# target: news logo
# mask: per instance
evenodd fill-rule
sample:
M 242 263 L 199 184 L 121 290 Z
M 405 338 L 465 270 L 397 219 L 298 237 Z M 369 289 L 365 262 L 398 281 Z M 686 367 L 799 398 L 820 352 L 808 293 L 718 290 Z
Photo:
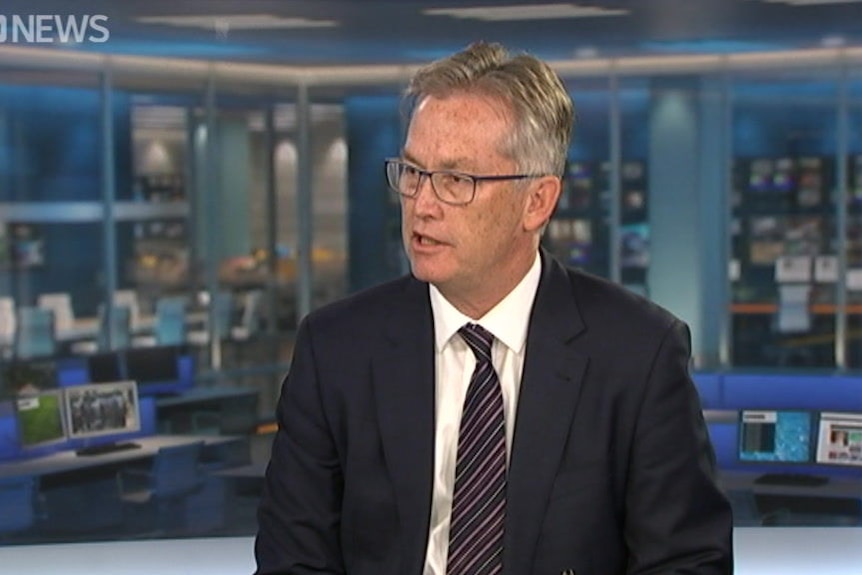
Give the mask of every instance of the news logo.
M 107 42 L 110 37 L 110 31 L 107 26 L 109 16 L 103 15 L 70 15 L 48 14 L 12 15 L 0 15 L 0 44 L 64 44 L 101 43 Z

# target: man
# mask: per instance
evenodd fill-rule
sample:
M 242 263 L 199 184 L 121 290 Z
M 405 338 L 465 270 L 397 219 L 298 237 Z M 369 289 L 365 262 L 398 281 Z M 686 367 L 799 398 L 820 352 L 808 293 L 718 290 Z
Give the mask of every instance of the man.
M 278 404 L 278 426 L 260 507 L 256 554 L 259 574 L 442 575 L 501 573 L 512 575 L 731 574 L 731 512 L 713 480 L 713 457 L 688 369 L 690 347 L 687 327 L 664 310 L 608 282 L 561 266 L 538 246 L 559 195 L 573 118 L 572 103 L 561 81 L 546 64 L 527 55 L 510 58 L 501 46 L 481 43 L 418 71 L 408 90 L 414 106 L 401 158 L 386 161 L 387 183 L 401 196 L 403 239 L 413 274 L 309 314 L 300 327 L 294 358 Z

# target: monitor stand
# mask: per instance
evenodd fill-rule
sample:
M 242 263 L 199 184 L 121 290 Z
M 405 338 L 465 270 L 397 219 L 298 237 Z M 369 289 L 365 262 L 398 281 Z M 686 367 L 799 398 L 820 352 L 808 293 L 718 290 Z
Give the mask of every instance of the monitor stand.
M 759 485 L 793 486 L 804 487 L 815 487 L 824 485 L 829 481 L 828 477 L 801 473 L 782 473 L 765 473 L 757 477 L 753 482 Z
M 81 456 L 88 456 L 99 455 L 140 448 L 140 444 L 132 442 L 109 442 L 80 448 L 75 451 L 76 455 Z

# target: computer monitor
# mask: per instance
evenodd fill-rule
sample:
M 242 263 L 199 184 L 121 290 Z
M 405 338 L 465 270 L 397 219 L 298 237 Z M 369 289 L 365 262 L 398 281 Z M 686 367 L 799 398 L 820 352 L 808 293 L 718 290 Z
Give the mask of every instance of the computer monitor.
M 137 388 L 135 381 L 114 382 L 80 385 L 65 388 L 65 406 L 68 419 L 69 437 L 73 439 L 97 437 L 107 435 L 117 435 L 139 431 L 141 427 Z
M 843 465 L 862 467 L 862 413 L 838 412 L 821 412 L 815 461 L 822 464 Z
M 143 386 L 148 383 L 175 381 L 179 379 L 178 358 L 180 350 L 175 346 L 158 346 L 146 348 L 133 348 L 125 351 L 126 378 L 134 380 Z
M 120 353 L 114 351 L 93 354 L 87 358 L 88 375 L 91 382 L 110 382 L 124 380 L 124 367 L 123 367 Z
M 15 414 L 17 423 L 19 447 L 23 450 L 65 441 L 67 437 L 64 415 L 63 393 L 59 390 L 49 390 L 21 396 L 15 399 Z
M 812 462 L 812 455 L 814 424 L 814 413 L 809 410 L 741 410 L 739 418 L 738 459 L 747 462 L 776 462 L 805 464 Z

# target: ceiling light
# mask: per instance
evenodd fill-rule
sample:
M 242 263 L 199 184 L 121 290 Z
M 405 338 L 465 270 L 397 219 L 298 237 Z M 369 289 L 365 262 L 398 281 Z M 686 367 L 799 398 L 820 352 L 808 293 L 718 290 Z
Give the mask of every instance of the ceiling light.
M 532 4 L 497 6 L 484 6 L 453 8 L 429 9 L 423 10 L 423 14 L 433 16 L 445 16 L 462 19 L 472 19 L 486 21 L 515 21 L 553 19 L 572 18 L 586 18 L 628 15 L 629 10 L 609 9 L 591 6 L 583 6 L 571 3 L 555 3 L 553 4 Z
M 266 14 L 232 14 L 230 15 L 181 16 L 158 16 L 140 17 L 135 20 L 144 24 L 150 24 L 180 27 L 200 28 L 210 30 L 252 30 L 275 29 L 318 28 L 339 26 L 336 20 L 314 20 L 305 18 L 283 17 Z
M 825 36 L 821 41 L 821 46 L 828 48 L 839 48 L 845 46 L 847 43 L 846 39 L 842 36 L 838 35 Z
M 837 4 L 845 4 L 862 2 L 862 0 L 760 0 L 767 3 L 781 4 L 785 4 L 793 6 L 815 6 Z

